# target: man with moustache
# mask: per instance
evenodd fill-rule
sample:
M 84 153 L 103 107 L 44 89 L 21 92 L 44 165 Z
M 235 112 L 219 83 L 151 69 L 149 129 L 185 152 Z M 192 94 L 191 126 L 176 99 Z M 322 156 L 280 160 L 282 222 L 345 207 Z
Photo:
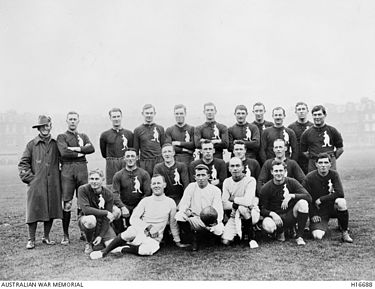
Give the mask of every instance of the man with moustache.
M 112 108 L 109 112 L 109 118 L 112 123 L 112 128 L 102 133 L 99 140 L 100 144 L 100 149 L 102 156 L 106 161 L 106 184 L 112 187 L 113 178 L 114 174 L 123 168 L 124 164 L 123 158 L 126 149 L 133 146 L 133 133 L 129 130 L 122 128 L 122 112 L 120 108 Z
M 48 245 L 54 245 L 55 241 L 50 240 L 49 235 L 54 219 L 62 219 L 61 196 L 61 190 L 59 164 L 59 153 L 56 140 L 51 135 L 52 123 L 51 118 L 41 114 L 38 119 L 38 123 L 31 128 L 37 128 L 39 134 L 34 139 L 28 142 L 18 165 L 19 175 L 22 181 L 28 185 L 26 212 L 26 222 L 28 226 L 28 230 L 29 234 L 26 248 L 31 249 L 35 248 L 35 237 L 38 222 L 44 222 L 44 236 L 41 242 Z

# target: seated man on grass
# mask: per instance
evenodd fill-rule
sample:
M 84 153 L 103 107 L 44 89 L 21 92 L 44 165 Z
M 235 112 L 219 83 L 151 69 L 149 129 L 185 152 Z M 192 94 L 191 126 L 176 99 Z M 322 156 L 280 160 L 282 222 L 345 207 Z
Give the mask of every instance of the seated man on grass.
M 151 180 L 151 185 L 152 195 L 141 200 L 131 215 L 130 222 L 131 226 L 126 230 L 120 234 L 102 251 L 95 251 L 90 254 L 90 259 L 98 259 L 106 256 L 110 252 L 132 253 L 138 255 L 144 255 L 149 256 L 154 254 L 159 250 L 165 227 L 169 223 L 175 244 L 179 247 L 185 247 L 180 242 L 179 232 L 175 218 L 176 210 L 176 206 L 175 201 L 164 194 L 166 183 L 164 179 L 161 175 L 154 175 Z

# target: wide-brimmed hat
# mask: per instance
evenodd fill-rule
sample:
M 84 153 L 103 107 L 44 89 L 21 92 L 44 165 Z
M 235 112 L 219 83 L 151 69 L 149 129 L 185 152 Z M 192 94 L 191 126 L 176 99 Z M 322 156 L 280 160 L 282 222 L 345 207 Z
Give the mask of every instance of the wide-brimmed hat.
M 40 115 L 38 118 L 38 123 L 31 127 L 33 128 L 37 128 L 41 126 L 43 126 L 51 122 L 51 118 L 47 116 L 43 115 Z

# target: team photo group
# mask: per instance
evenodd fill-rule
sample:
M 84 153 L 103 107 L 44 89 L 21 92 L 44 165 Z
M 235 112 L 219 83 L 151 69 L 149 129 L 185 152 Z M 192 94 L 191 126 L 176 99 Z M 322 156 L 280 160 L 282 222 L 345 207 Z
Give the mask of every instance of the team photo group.
M 241 244 L 254 250 L 262 245 L 264 239 L 284 242 L 288 239 L 294 239 L 295 246 L 308 246 L 308 242 L 317 242 L 322 239 L 329 228 L 328 223 L 331 218 L 337 219 L 342 242 L 353 243 L 348 231 L 349 214 L 340 177 L 336 169 L 336 161 L 344 151 L 342 137 L 338 130 L 324 121 L 328 113 L 323 105 L 315 105 L 310 110 L 306 103 L 298 102 L 295 106 L 296 121 L 289 125 L 284 124 L 285 110 L 282 106 L 272 108 L 272 122 L 264 119 L 266 108 L 263 103 L 257 102 L 251 108 L 241 105 L 233 106 L 234 124 L 224 124 L 216 120 L 217 109 L 213 102 L 202 105 L 205 121 L 202 125 L 194 127 L 186 123 L 186 106 L 179 104 L 174 106 L 175 123 L 166 129 L 155 122 L 156 108 L 149 103 L 142 107 L 143 123 L 132 131 L 122 126 L 123 113 L 119 107 L 109 110 L 109 119 L 112 127 L 100 134 L 99 149 L 105 161 L 105 171 L 98 169 L 88 169 L 86 155 L 95 153 L 95 148 L 88 135 L 79 131 L 80 113 L 71 110 L 66 116 L 67 130 L 55 138 L 51 136 L 53 121 L 48 115 L 40 115 L 33 128 L 38 130 L 37 136 L 28 142 L 18 164 L 19 176 L 27 186 L 26 222 L 28 229 L 27 250 L 38 246 L 36 235 L 38 222 L 44 222 L 44 234 L 41 241 L 46 245 L 57 245 L 56 241 L 49 238 L 54 219 L 62 219 L 62 240 L 58 243 L 68 247 L 71 241 L 69 233 L 74 199 L 77 198 L 77 222 L 82 242 L 82 254 L 86 254 L 92 259 L 104 258 L 111 253 L 119 254 L 154 255 L 163 246 L 176 246 L 184 250 L 198 251 L 201 246 L 228 246 Z

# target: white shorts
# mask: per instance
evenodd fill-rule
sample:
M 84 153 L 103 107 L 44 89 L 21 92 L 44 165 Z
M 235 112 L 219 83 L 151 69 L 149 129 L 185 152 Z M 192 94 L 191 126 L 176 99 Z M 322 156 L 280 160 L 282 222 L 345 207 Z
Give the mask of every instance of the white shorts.
M 130 226 L 127 230 L 121 233 L 121 238 L 126 241 L 131 245 L 139 246 L 138 253 L 140 255 L 148 255 L 148 256 L 152 255 L 157 252 L 160 248 L 160 246 L 159 242 L 152 238 L 144 234 L 144 228 L 138 228 L 134 226 Z

